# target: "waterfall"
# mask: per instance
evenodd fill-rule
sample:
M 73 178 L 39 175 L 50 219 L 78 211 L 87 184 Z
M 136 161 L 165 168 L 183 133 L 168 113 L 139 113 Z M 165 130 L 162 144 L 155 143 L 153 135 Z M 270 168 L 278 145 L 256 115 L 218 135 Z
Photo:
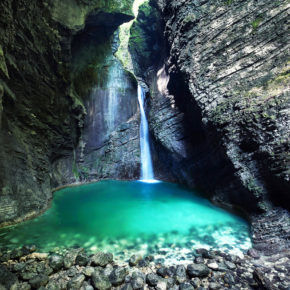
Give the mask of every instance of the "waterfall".
M 152 164 L 152 160 L 150 151 L 149 138 L 149 134 L 148 123 L 145 112 L 145 95 L 144 90 L 138 83 L 138 100 L 140 108 L 141 119 L 140 128 L 140 138 L 141 160 L 141 181 L 148 182 L 156 182 L 156 180 L 154 180 L 154 173 Z

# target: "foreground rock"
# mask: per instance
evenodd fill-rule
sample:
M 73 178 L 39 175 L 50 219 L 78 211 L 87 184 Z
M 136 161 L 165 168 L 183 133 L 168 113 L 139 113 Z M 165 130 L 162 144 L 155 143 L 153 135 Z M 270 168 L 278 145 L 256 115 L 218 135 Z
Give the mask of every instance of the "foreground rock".
M 154 261 L 153 257 L 145 257 L 146 265 L 141 264 L 132 265 L 132 259 L 118 264 L 114 261 L 112 254 L 99 252 L 89 256 L 81 249 L 70 249 L 64 254 L 40 255 L 25 255 L 5 261 L 0 264 L 0 289 L 20 289 L 24 290 L 35 289 L 79 289 L 88 290 L 97 289 L 101 290 L 118 289 L 126 290 L 143 289 L 157 289 L 161 290 L 172 289 L 201 289 L 275 289 L 288 290 L 290 280 L 289 276 L 290 254 L 289 250 L 277 255 L 265 256 L 259 253 L 259 258 L 246 255 L 242 258 L 217 251 L 210 251 L 202 249 L 193 252 L 194 257 L 190 263 L 169 265 Z M 81 252 L 81 264 L 77 258 L 71 259 L 70 267 L 65 266 L 63 262 L 67 257 L 79 257 Z M 90 265 L 81 265 L 87 257 Z M 7 256 L 12 254 L 6 251 Z

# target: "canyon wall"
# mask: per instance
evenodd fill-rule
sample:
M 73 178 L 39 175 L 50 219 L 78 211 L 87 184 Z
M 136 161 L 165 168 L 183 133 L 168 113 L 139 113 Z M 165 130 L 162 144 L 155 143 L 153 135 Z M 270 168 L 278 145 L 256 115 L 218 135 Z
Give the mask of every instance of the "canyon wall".
M 164 168 L 171 173 L 169 178 L 198 189 L 214 201 L 228 208 L 240 208 L 253 218 L 253 242 L 262 249 L 271 243 L 285 247 L 290 232 L 289 213 L 276 207 L 290 209 L 289 156 L 290 115 L 289 76 L 289 1 L 256 1 L 252 0 L 210 1 L 150 1 L 150 5 L 143 5 L 137 21 L 131 30 L 130 50 L 135 61 L 135 73 L 149 85 L 148 102 L 148 110 L 151 132 L 154 143 L 155 163 L 160 177 L 164 179 Z M 149 28 L 152 22 L 159 24 L 152 32 Z M 163 42 L 163 46 L 155 54 L 151 48 L 160 46 Z M 153 61 L 159 52 L 159 58 Z M 148 49 L 153 56 L 147 53 Z
M 121 24 L 134 18 L 131 9 L 133 1 L 86 1 L 80 0 L 70 1 L 46 0 L 19 1 L 5 0 L 0 2 L 0 208 L 0 224 L 4 225 L 10 222 L 20 221 L 37 214 L 46 208 L 52 196 L 52 187 L 77 182 L 81 180 L 109 176 L 117 177 L 115 164 L 110 167 L 105 163 L 100 167 L 96 166 L 98 173 L 89 177 L 87 163 L 92 163 L 111 156 L 111 163 L 117 162 L 121 154 L 125 160 L 124 148 L 133 138 L 123 137 L 124 132 L 139 132 L 136 117 L 137 104 L 133 97 L 137 82 L 120 69 L 120 65 L 112 55 L 113 33 Z M 93 135 L 104 134 L 101 127 L 96 127 L 94 133 L 86 124 L 90 121 L 92 103 L 100 103 L 106 99 L 106 76 L 111 67 L 118 67 L 122 78 L 127 83 L 124 88 L 116 87 L 125 101 L 130 100 L 131 106 L 115 128 L 109 132 L 114 137 L 101 141 L 107 145 L 97 156 L 87 154 L 87 161 L 83 158 L 89 130 Z M 86 43 L 81 44 L 79 40 L 88 41 L 91 52 L 88 59 L 84 56 Z M 96 73 L 102 76 L 103 84 L 91 84 Z M 103 52 L 98 58 L 94 60 L 94 50 Z M 138 150 L 131 149 L 132 155 L 138 155 Z M 104 91 L 93 94 L 92 88 Z M 120 177 L 125 176 L 123 167 Z M 134 146 L 138 148 L 137 143 L 132 140 Z M 116 153 L 121 146 L 122 152 Z M 101 169 L 105 166 L 110 169 Z

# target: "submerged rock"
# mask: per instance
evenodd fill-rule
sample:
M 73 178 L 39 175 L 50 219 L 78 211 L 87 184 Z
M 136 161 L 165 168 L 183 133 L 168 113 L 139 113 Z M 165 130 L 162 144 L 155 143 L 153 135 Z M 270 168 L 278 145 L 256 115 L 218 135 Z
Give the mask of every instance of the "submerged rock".
M 97 266 L 105 267 L 107 265 L 113 262 L 113 255 L 111 253 L 107 253 L 99 252 L 98 253 L 91 256 L 90 259 L 92 265 Z
M 133 289 L 140 289 L 144 286 L 145 282 L 145 278 L 146 278 L 145 274 L 141 272 L 133 272 L 131 280 L 131 284 Z
M 150 273 L 146 275 L 146 281 L 148 285 L 153 287 L 157 286 L 159 279 L 157 275 L 153 273 Z
M 64 257 L 64 261 L 63 261 L 65 269 L 69 269 L 71 267 L 75 264 L 76 258 L 81 251 L 82 253 L 83 249 L 81 248 L 77 249 L 71 249 L 66 253 Z
M 132 255 L 129 260 L 129 265 L 132 266 L 132 267 L 137 265 L 142 258 L 140 255 Z
M 107 290 L 111 289 L 112 285 L 108 277 L 107 277 L 100 272 L 99 271 L 95 271 L 91 277 L 93 287 L 100 290 Z
M 77 256 L 75 262 L 77 265 L 82 266 L 86 266 L 88 263 L 89 262 L 89 258 L 85 252 L 80 252 Z
M 85 279 L 85 275 L 81 274 L 78 274 L 78 275 L 74 277 L 69 281 L 67 286 L 69 290 L 70 289 L 80 289 Z
M 109 277 L 109 279 L 112 284 L 112 285 L 117 286 L 121 285 L 125 280 L 125 278 L 128 272 L 126 268 L 120 267 L 116 267 L 112 272 Z
M 16 287 L 18 284 L 18 280 L 17 276 L 9 271 L 6 266 L 0 264 L 0 287 L 1 285 L 7 289 L 16 289 Z
M 54 254 L 49 257 L 49 264 L 51 268 L 55 271 L 59 271 L 64 265 L 64 258 L 62 256 Z
M 33 287 L 31 288 L 37 289 L 48 284 L 49 280 L 49 276 L 47 276 L 49 275 L 39 274 L 33 278 L 29 280 L 29 284 Z
M 186 268 L 182 265 L 178 265 L 175 272 L 175 277 L 178 283 L 180 283 L 180 284 L 185 282 L 187 277 L 186 276 Z
M 188 282 L 180 284 L 179 289 L 182 290 L 194 290 L 194 287 L 189 283 Z

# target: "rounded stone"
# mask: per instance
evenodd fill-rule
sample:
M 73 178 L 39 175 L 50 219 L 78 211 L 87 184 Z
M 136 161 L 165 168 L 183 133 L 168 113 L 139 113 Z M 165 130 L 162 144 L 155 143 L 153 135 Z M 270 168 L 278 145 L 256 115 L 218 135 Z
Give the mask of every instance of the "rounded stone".
M 157 286 L 159 279 L 157 275 L 153 273 L 149 273 L 151 274 L 147 274 L 146 279 L 146 281 L 148 285 L 153 287 Z
M 92 265 L 97 266 L 105 267 L 107 265 L 113 262 L 113 255 L 111 253 L 107 253 L 99 252 L 90 257 Z
M 189 264 L 187 267 L 187 272 L 190 277 L 205 277 L 209 275 L 210 271 L 208 267 L 206 265 L 202 264 Z

